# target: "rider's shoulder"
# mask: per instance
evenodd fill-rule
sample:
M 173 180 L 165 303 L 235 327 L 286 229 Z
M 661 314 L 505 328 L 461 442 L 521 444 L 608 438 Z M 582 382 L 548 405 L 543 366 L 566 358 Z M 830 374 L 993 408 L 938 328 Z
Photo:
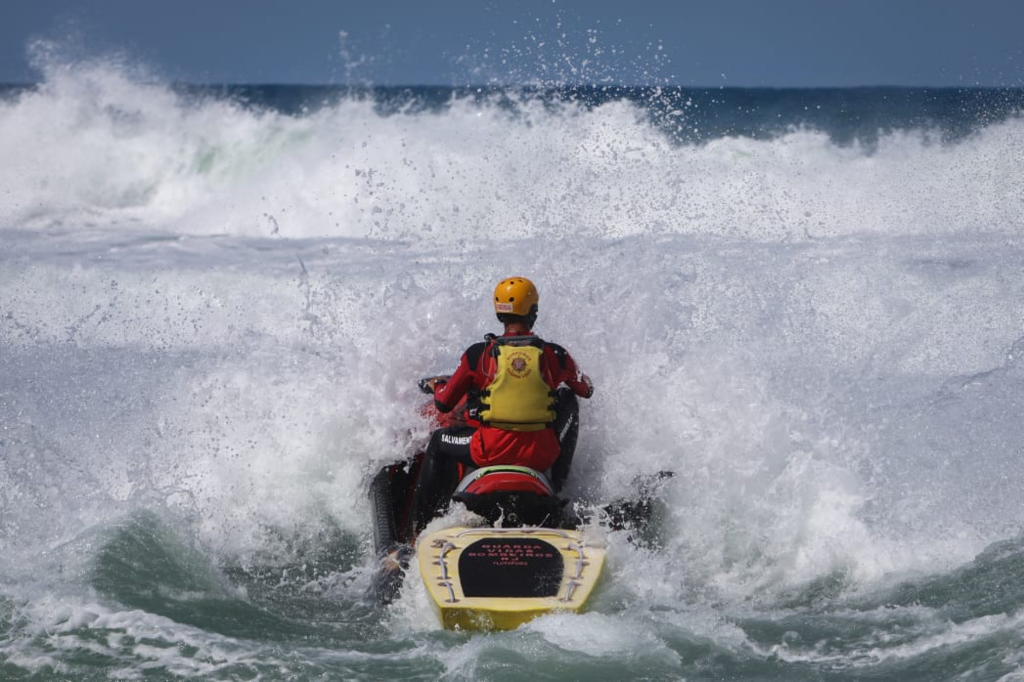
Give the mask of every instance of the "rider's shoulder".
M 571 359 L 569 352 L 562 345 L 548 341 L 544 341 L 545 347 L 551 350 L 561 368 L 565 369 Z
M 476 367 L 478 364 L 481 357 L 492 339 L 487 338 L 483 341 L 479 342 L 473 344 L 467 348 L 464 354 L 470 367 Z
M 559 344 L 549 341 L 545 340 L 543 344 L 557 354 L 568 355 L 568 351 L 564 347 Z

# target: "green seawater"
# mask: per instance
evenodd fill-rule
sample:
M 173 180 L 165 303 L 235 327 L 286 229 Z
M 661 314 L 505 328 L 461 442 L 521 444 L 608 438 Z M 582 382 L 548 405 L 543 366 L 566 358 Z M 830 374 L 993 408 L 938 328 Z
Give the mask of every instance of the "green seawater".
M 6 680 L 210 679 L 215 680 L 407 680 L 466 679 L 495 680 L 888 680 L 999 679 L 1018 670 L 1024 583 L 1024 540 L 994 544 L 973 562 L 952 572 L 902 581 L 877 594 L 853 594 L 847 578 L 839 573 L 798 590 L 737 604 L 689 603 L 631 603 L 628 582 L 620 575 L 606 576 L 589 612 L 576 616 L 550 616 L 508 633 L 448 633 L 431 626 L 429 610 L 415 628 L 397 621 L 392 608 L 379 607 L 366 591 L 363 539 L 328 529 L 296 564 L 220 563 L 189 544 L 156 514 L 141 512 L 86 544 L 95 550 L 86 584 L 62 586 L 64 610 L 43 626 L 29 618 L 33 605 L 7 595 L 0 603 L 0 676 Z M 613 561 L 609 571 L 625 569 Z

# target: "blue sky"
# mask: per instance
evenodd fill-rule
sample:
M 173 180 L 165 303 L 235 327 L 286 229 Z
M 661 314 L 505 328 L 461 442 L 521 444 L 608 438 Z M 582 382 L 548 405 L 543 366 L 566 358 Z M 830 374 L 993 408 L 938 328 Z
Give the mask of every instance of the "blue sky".
M 846 0 L 722 0 L 662 2 L 590 0 L 482 1 L 314 0 L 5 0 L 0 7 L 0 82 L 27 82 L 42 78 L 29 55 L 31 44 L 47 40 L 65 60 L 118 56 L 162 79 L 198 83 L 348 83 L 457 85 L 520 82 L 580 82 L 706 86 L 774 86 L 935 85 L 1024 86 L 1024 0 Z

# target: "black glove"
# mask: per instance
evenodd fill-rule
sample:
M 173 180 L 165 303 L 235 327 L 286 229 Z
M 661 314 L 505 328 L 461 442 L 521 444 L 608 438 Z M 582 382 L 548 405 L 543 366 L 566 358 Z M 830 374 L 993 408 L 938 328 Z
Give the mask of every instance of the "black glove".
M 434 394 L 436 386 L 446 384 L 449 377 L 441 375 L 443 376 L 428 377 L 421 379 L 417 382 L 421 391 L 426 394 Z

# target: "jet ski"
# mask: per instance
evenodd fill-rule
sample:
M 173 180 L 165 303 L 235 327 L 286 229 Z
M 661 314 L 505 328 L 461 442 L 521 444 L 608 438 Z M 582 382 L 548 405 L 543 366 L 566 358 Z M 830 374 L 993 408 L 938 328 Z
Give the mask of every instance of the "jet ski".
M 596 531 L 595 516 L 604 520 L 605 529 L 638 528 L 651 518 L 654 487 L 648 482 L 641 486 L 637 498 L 597 507 L 591 516 L 581 517 L 568 499 L 558 494 L 544 473 L 520 466 L 490 466 L 466 471 L 450 500 L 461 504 L 479 520 L 478 525 L 460 525 L 437 529 L 431 523 L 416 535 L 412 508 L 416 482 L 424 453 L 418 453 L 409 460 L 387 465 L 376 474 L 369 486 L 375 552 L 380 563 L 373 583 L 377 601 L 386 605 L 399 597 L 407 572 L 418 571 L 443 628 L 463 630 L 509 630 L 546 613 L 579 611 L 585 606 L 601 576 L 606 552 L 602 532 Z M 662 471 L 651 480 L 665 479 L 672 474 Z

